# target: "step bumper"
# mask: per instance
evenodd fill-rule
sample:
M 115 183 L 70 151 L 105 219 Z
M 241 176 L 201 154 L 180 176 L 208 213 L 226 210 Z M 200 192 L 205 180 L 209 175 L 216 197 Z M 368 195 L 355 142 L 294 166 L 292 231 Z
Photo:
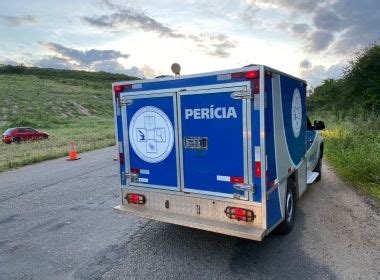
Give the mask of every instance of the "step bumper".
M 115 213 L 125 214 L 143 218 L 189 227 L 232 236 L 258 241 L 262 240 L 265 234 L 265 230 L 259 228 L 242 226 L 242 225 L 233 224 L 194 217 L 180 214 L 161 211 L 156 211 L 144 208 L 131 206 L 120 205 L 113 208 Z

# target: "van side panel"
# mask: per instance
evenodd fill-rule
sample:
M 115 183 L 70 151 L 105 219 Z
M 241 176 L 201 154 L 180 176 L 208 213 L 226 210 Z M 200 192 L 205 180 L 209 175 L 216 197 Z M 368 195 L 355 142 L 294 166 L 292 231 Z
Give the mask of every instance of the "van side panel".
M 267 227 L 270 228 L 277 223 L 282 219 L 281 201 L 278 189 L 276 184 L 277 180 L 276 154 L 275 149 L 274 122 L 273 94 L 272 85 L 272 77 L 267 76 L 265 79 L 266 102 L 265 115 L 266 150 L 267 164 L 267 180 L 266 185 L 268 197 L 267 204 Z
M 283 119 L 285 130 L 286 140 L 288 148 L 289 153 L 292 161 L 295 167 L 299 165 L 306 153 L 306 87 L 303 83 L 299 81 L 285 76 L 281 76 L 281 95 L 283 114 Z M 301 100 L 302 112 L 302 116 L 303 117 L 299 116 L 299 120 L 301 121 L 300 127 L 299 134 L 294 130 L 294 126 L 292 126 L 292 121 L 294 121 L 294 116 L 292 120 L 292 115 L 297 114 L 297 112 L 292 112 L 292 103 L 298 103 L 294 101 L 298 89 Z M 297 107 L 297 105 L 293 106 L 293 107 Z

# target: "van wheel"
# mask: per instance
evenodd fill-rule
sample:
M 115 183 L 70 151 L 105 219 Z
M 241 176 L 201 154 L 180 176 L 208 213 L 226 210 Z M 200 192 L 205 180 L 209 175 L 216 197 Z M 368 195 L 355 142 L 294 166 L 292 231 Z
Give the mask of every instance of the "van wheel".
M 21 143 L 21 139 L 19 138 L 14 138 L 13 141 L 14 143 L 19 144 Z
M 322 159 L 321 156 L 318 160 L 318 162 L 314 170 L 312 171 L 314 172 L 318 172 L 319 175 L 318 176 L 316 179 L 316 181 L 320 181 L 321 180 L 322 172 Z
M 277 231 L 277 232 L 281 234 L 285 234 L 289 233 L 292 229 L 294 224 L 296 205 L 295 196 L 295 184 L 293 180 L 294 179 L 288 178 L 287 185 L 287 190 L 285 202 L 285 218 L 283 222 L 278 226 Z

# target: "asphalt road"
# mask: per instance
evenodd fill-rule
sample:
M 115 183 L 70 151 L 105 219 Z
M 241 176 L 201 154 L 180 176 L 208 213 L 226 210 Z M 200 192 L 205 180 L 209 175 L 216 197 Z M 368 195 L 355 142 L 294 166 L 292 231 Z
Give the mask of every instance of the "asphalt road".
M 114 214 L 111 208 L 119 203 L 119 188 L 117 180 L 117 162 L 113 162 L 114 148 L 108 148 L 83 154 L 81 160 L 69 163 L 63 159 L 52 160 L 11 171 L 0 173 L 0 279 L 147 279 L 308 279 L 380 279 L 380 219 L 379 206 L 370 199 L 360 196 L 350 187 L 345 186 L 334 174 L 330 168 L 325 166 L 323 179 L 311 187 L 298 203 L 295 228 L 288 236 L 270 235 L 261 243 L 188 228 Z

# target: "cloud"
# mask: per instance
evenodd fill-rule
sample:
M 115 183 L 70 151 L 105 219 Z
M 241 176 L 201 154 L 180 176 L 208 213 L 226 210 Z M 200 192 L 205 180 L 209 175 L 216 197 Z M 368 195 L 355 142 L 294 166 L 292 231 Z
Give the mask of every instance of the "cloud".
M 29 25 L 38 23 L 40 21 L 39 18 L 32 16 L 29 15 L 20 17 L 14 16 L 9 16 L 1 15 L 0 18 L 7 23 L 8 26 L 17 27 L 15 26 Z
M 37 61 L 33 63 L 34 65 L 35 66 L 45 68 L 65 69 L 74 69 L 75 67 L 75 65 L 74 65 L 67 60 L 67 59 L 55 56 L 47 56 L 42 59 Z
M 137 67 L 136 66 L 132 66 L 132 67 L 127 69 L 121 64 L 115 60 L 108 60 L 104 61 L 98 61 L 92 65 L 91 70 L 94 71 L 102 71 L 112 73 L 120 73 L 135 77 L 139 77 L 140 78 L 144 77 L 144 73 Z
M 95 27 L 108 29 L 133 28 L 140 29 L 147 32 L 154 32 L 158 34 L 162 37 L 177 38 L 183 38 L 187 37 L 183 34 L 176 32 L 171 28 L 159 22 L 158 21 L 142 12 L 139 12 L 132 8 L 126 9 L 125 8 L 113 13 L 108 15 L 96 16 L 92 17 L 86 16 L 82 19 L 89 24 Z M 111 4 L 113 8 L 115 6 Z
M 157 20 L 143 12 L 138 11 L 132 8 L 127 8 L 107 0 L 102 0 L 101 4 L 106 7 L 116 11 L 112 13 L 98 16 L 86 16 L 82 18 L 86 23 L 94 27 L 105 29 L 112 31 L 119 31 L 125 29 L 137 29 L 146 32 L 150 32 L 158 34 L 158 37 L 190 40 L 196 43 L 197 46 L 209 55 L 221 58 L 225 58 L 229 56 L 232 49 L 236 47 L 236 42 L 232 40 L 224 34 L 219 33 L 217 34 L 210 33 L 188 34 L 181 32 Z
M 312 67 L 312 66 L 311 62 L 307 59 L 304 59 L 304 60 L 300 62 L 300 67 L 304 69 L 308 69 Z
M 343 27 L 342 22 L 336 11 L 329 9 L 325 8 L 321 8 L 316 11 L 313 17 L 313 21 L 314 25 L 316 28 L 321 30 L 336 31 L 340 30 Z
M 159 74 L 154 68 L 153 68 L 149 65 L 146 64 L 141 67 L 140 66 L 140 70 L 144 73 L 144 77 L 149 78 L 153 78 L 160 75 Z
M 83 65 L 90 65 L 95 62 L 102 61 L 107 61 L 116 59 L 121 58 L 129 58 L 130 54 L 124 54 L 118 51 L 112 50 L 100 50 L 92 49 L 83 51 L 75 49 L 65 47 L 61 45 L 54 43 L 47 43 L 46 45 L 49 49 L 58 54 L 63 58 L 70 61 L 73 61 L 78 64 Z
M 230 50 L 231 50 L 236 47 L 236 43 L 228 38 L 226 35 L 222 34 L 201 34 L 198 36 L 196 36 L 192 39 L 197 42 L 197 46 L 204 50 L 208 55 L 217 57 L 221 58 L 225 58 L 229 56 L 230 54 Z
M 338 63 L 333 65 L 327 68 L 321 65 L 317 65 L 312 67 L 310 67 L 301 71 L 301 77 L 307 81 L 309 85 L 311 85 L 314 87 L 319 85 L 324 80 L 332 78 L 332 79 L 336 79 L 341 77 L 343 73 L 343 69 L 346 67 L 346 63 L 340 62 Z
M 308 46 L 311 51 L 317 52 L 321 51 L 325 49 L 330 45 L 334 38 L 333 34 L 329 32 L 325 31 L 316 31 L 312 33 L 309 38 L 308 37 L 309 42 Z
M 16 66 L 14 65 L 19 65 L 19 63 L 17 61 L 7 58 L 0 57 L 0 65 L 11 65 Z
M 256 6 L 254 7 L 260 8 L 265 7 L 265 9 L 271 8 L 274 9 L 281 9 L 285 8 L 285 9 L 298 12 L 298 11 L 307 12 L 309 13 L 318 7 L 320 1 L 310 0 L 247 0 L 246 2 L 251 6 Z
M 136 77 L 143 77 L 144 73 L 135 66 L 126 69 L 117 59 L 127 59 L 131 55 L 112 50 L 100 50 L 96 49 L 84 50 L 80 50 L 66 47 L 62 45 L 54 43 L 45 43 L 47 44 L 40 43 L 54 53 L 54 55 L 48 55 L 39 60 L 34 61 L 33 65 L 46 68 L 69 69 L 92 71 L 101 71 L 113 73 L 120 73 Z
M 291 30 L 293 33 L 294 34 L 299 37 L 305 36 L 309 31 L 311 29 L 309 25 L 304 23 L 294 23 L 296 24 L 291 24 Z
M 347 54 L 370 44 L 374 42 L 380 38 L 379 17 L 380 19 L 380 1 L 376 0 L 367 0 L 363 1 L 349 0 L 324 0 L 320 1 L 310 0 L 246 0 L 247 9 L 242 14 L 241 18 L 245 22 L 246 13 L 251 10 L 255 13 L 251 15 L 258 17 L 272 13 L 274 19 L 279 18 L 279 24 L 273 24 L 274 28 L 283 28 L 291 31 L 294 36 L 302 40 L 307 50 L 314 52 L 318 52 L 329 51 L 336 54 Z M 305 19 L 305 23 L 298 23 L 300 17 Z M 287 25 L 282 23 L 287 21 Z

